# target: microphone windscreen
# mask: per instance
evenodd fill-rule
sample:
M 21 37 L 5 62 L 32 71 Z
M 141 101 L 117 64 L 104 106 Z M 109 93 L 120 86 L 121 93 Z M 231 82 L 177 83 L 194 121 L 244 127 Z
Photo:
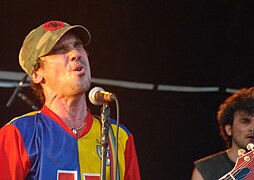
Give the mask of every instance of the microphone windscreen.
M 102 91 L 103 91 L 105 90 L 100 87 L 95 87 L 91 89 L 88 96 L 91 103 L 95 105 L 102 105 L 102 103 L 97 101 L 95 98 L 96 97 L 96 93 Z

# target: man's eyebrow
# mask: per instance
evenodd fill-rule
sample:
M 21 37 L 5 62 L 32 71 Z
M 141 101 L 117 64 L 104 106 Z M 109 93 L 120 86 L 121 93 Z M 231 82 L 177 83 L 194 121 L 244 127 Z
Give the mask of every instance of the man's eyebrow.
M 83 41 L 78 39 L 78 40 L 75 41 L 74 44 L 83 44 Z

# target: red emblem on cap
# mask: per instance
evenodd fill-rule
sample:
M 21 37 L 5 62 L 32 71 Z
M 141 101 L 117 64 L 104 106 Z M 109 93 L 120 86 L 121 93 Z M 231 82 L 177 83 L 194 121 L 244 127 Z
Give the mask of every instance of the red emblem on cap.
M 62 26 L 63 28 L 65 24 L 63 22 L 59 21 L 48 21 L 50 22 L 46 22 L 43 26 L 45 30 L 57 30 L 62 28 Z

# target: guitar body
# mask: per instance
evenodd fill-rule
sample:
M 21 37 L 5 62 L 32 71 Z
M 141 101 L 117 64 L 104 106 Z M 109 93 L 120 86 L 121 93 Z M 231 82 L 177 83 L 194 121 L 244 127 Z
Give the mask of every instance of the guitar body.
M 253 162 L 254 154 L 254 150 L 252 150 L 247 153 L 239 157 L 238 158 L 234 167 L 231 171 L 219 179 L 220 180 L 254 180 L 254 160 Z

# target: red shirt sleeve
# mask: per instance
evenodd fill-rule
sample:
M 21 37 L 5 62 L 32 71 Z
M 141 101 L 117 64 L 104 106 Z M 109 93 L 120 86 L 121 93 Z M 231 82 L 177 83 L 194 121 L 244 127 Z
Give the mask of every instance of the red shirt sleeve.
M 10 124 L 8 124 L 1 128 L 0 131 L 0 169 L 1 179 L 8 180 L 24 180 L 28 173 L 31 167 L 30 159 L 29 158 L 25 147 L 23 141 L 22 137 L 20 133 L 16 127 Z
M 126 168 L 124 180 L 139 180 L 141 179 L 140 174 L 139 166 L 136 151 L 133 137 L 131 134 L 127 142 L 126 147 L 125 154 Z

